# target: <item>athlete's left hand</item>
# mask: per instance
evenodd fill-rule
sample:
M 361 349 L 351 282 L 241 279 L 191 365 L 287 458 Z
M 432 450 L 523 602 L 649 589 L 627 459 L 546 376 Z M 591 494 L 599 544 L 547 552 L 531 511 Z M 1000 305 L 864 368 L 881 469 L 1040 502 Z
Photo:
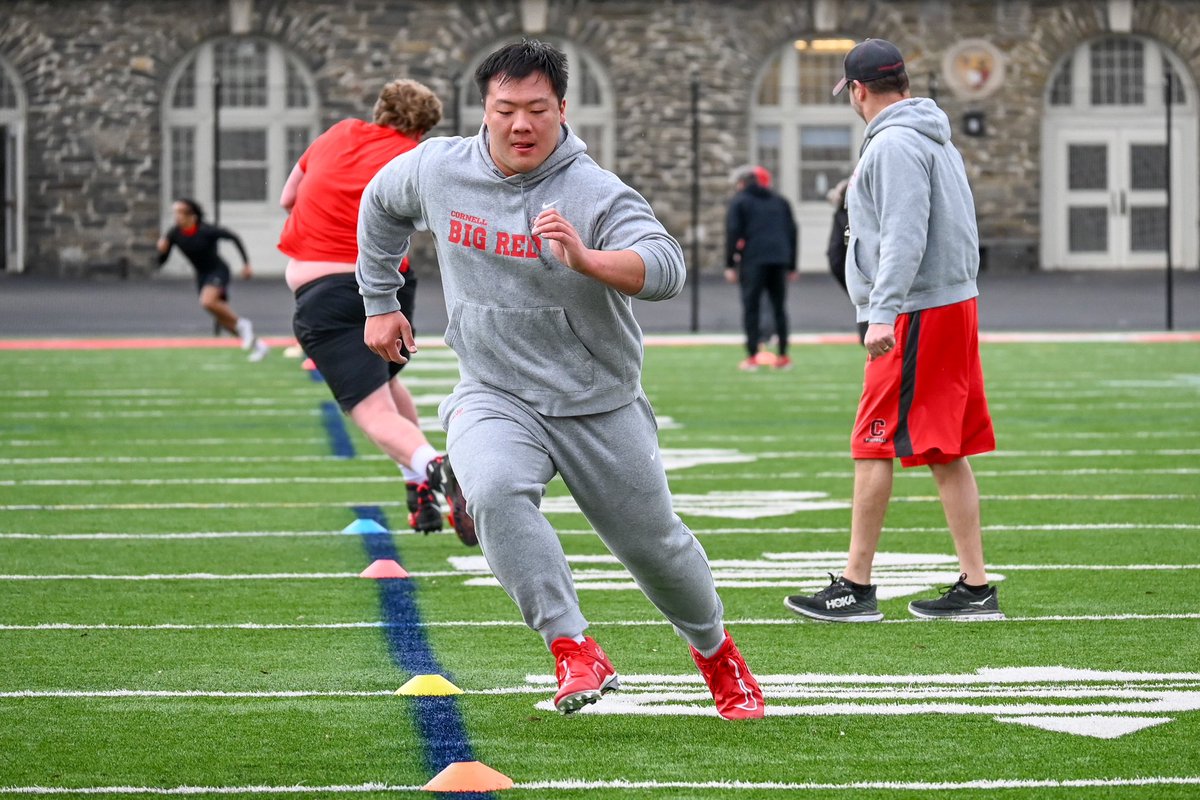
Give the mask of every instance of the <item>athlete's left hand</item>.
M 241 277 L 245 280 L 250 280 L 253 276 L 253 270 L 250 264 L 246 263 L 242 268 Z
M 589 250 L 584 244 L 576 229 L 554 208 L 549 208 L 542 211 L 534 220 L 531 233 L 544 241 L 549 241 L 552 255 L 561 262 L 576 271 L 585 272 Z

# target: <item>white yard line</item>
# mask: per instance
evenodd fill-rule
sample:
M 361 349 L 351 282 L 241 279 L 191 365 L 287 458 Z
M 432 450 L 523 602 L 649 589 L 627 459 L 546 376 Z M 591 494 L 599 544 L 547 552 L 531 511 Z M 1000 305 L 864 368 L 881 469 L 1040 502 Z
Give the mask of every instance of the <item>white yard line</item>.
M 27 632 L 83 631 L 180 631 L 231 630 L 261 631 L 268 630 L 349 630 L 380 629 L 390 627 L 387 623 L 375 621 L 308 623 L 200 623 L 118 624 L 100 623 L 90 624 L 54 622 L 26 625 L 0 624 L 0 631 Z M 1009 616 L 1005 621 L 1011 623 L 1050 622 L 1094 622 L 1200 620 L 1200 613 L 1169 613 L 1163 614 L 1061 615 L 1031 616 Z M 518 619 L 501 620 L 466 620 L 424 621 L 414 625 L 426 628 L 522 628 L 526 625 Z M 726 624 L 734 628 L 757 626 L 784 626 L 812 624 L 798 617 L 753 619 L 726 619 Z M 590 620 L 591 627 L 665 627 L 670 624 L 664 619 L 651 620 Z M 883 624 L 928 624 L 923 619 L 885 619 Z
M 515 783 L 510 791 L 579 791 L 662 792 L 667 797 L 680 790 L 695 790 L 798 792 L 857 792 L 873 790 L 958 792 L 977 790 L 1026 789 L 1057 789 L 1176 786 L 1200 786 L 1200 776 L 1140 776 L 1131 778 L 1044 779 L 978 779 L 967 781 L 866 781 L 835 783 L 767 781 L 667 781 L 611 779 L 602 781 L 579 779 L 563 779 Z M 326 796 L 375 793 L 407 793 L 424 791 L 422 786 L 369 782 L 367 783 L 314 786 L 310 785 L 185 786 L 165 787 L 121 785 L 65 788 L 46 786 L 0 786 L 0 795 L 147 795 L 162 796 L 243 795 L 305 795 Z
M 344 460 L 332 455 L 295 455 L 291 456 L 110 456 L 16 457 L 0 458 L 0 465 L 117 464 L 260 463 L 281 463 Z M 1100 458 L 1131 457 L 1189 457 L 1200 456 L 1200 449 L 1155 449 L 1151 450 L 1114 449 L 1110 450 L 1000 450 L 984 455 L 981 459 L 1010 458 Z M 849 459 L 848 452 L 841 449 L 822 450 L 795 450 L 764 452 L 749 452 L 741 455 L 755 459 L 803 460 L 826 459 L 845 461 Z M 374 453 L 365 453 L 355 457 L 362 460 L 385 460 L 385 456 Z M 729 441 L 714 437 L 696 437 L 696 441 Z M 745 441 L 768 441 L 771 437 L 754 437 Z
M 339 535 L 338 530 L 322 531 L 202 531 L 167 533 L 98 532 L 92 533 L 42 533 L 20 532 L 0 533 L 0 539 L 45 540 L 51 541 L 78 540 L 94 541 L 161 540 L 315 537 Z M 1147 532 L 1176 533 L 1182 531 L 1200 531 L 1200 524 L 1176 523 L 1152 524 L 1126 523 L 1065 523 L 1038 525 L 985 525 L 982 530 L 989 533 L 1142 531 Z M 744 527 L 692 528 L 696 535 L 758 535 L 831 534 L 844 535 L 849 532 L 845 527 L 829 526 L 804 527 L 790 526 L 772 527 Z M 885 530 L 890 533 L 945 533 L 945 527 L 889 527 Z M 592 529 L 557 529 L 558 535 L 594 536 Z M 392 535 L 415 535 L 414 530 L 392 530 Z
M 269 502 L 261 503 L 239 502 L 217 503 L 184 502 L 176 503 L 93 503 L 71 504 L 12 504 L 0 505 L 0 512 L 38 511 L 57 512 L 131 510 L 194 510 L 340 508 L 351 506 L 374 506 L 391 507 L 405 505 L 405 501 L 392 499 L 364 499 L 326 502 Z M 1200 499 L 1200 495 L 1187 493 L 1165 493 L 1161 494 L 1041 494 L 1019 495 L 982 495 L 980 499 L 991 502 L 1017 502 L 1040 501 L 1073 502 L 1139 502 L 1194 501 Z M 891 501 L 899 503 L 941 503 L 937 495 L 894 496 Z M 557 510 L 543 509 L 545 514 L 580 514 L 574 507 Z M 827 502 L 848 503 L 848 501 L 831 500 Z
M 58 487 L 131 486 L 214 485 L 261 485 L 306 483 L 317 484 L 396 483 L 401 480 L 395 475 L 369 476 L 303 476 L 259 477 L 199 477 L 164 479 L 34 479 L 0 480 L 0 486 Z M 1019 470 L 1003 471 L 973 470 L 976 477 L 995 478 L 1016 477 L 1138 475 L 1200 475 L 1200 468 L 1175 468 L 1171 469 L 1138 469 Z M 848 479 L 854 477 L 852 471 L 839 472 L 822 472 L 772 473 L 771 479 L 835 478 Z M 676 480 L 708 480 L 729 478 L 729 472 L 715 473 L 690 471 L 676 476 Z M 904 471 L 897 475 L 897 479 L 928 480 L 928 474 L 918 471 Z
M 32 690 L 0 691 L 0 699 L 107 698 L 149 698 L 172 699 L 197 698 L 276 699 L 301 698 L 389 697 L 395 695 L 395 690 L 357 691 L 307 691 L 303 690 L 281 691 L 215 691 L 193 690 L 146 690 L 113 689 L 109 690 Z

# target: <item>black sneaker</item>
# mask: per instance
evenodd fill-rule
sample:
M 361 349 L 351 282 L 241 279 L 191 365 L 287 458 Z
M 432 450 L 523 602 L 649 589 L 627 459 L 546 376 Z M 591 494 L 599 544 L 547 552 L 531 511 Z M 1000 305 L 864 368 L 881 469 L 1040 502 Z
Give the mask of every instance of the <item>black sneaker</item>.
M 442 493 L 449 508 L 449 519 L 463 545 L 474 546 L 478 544 L 474 521 L 467 512 L 466 499 L 456 479 L 447 456 L 441 455 L 430 462 L 427 469 L 428 485 L 433 489 Z
M 876 588 L 873 584 L 865 590 L 857 590 L 848 585 L 843 577 L 836 578 L 830 573 L 831 585 L 811 596 L 795 595 L 786 597 L 784 601 L 785 606 L 794 612 L 816 620 L 832 622 L 876 622 L 883 619 L 883 614 L 877 609 Z
M 413 482 L 406 482 L 406 497 L 409 514 L 409 524 L 412 529 L 426 534 L 443 530 L 442 512 L 436 496 L 427 480 L 419 483 Z
M 937 599 L 911 601 L 908 606 L 910 613 L 919 618 L 930 619 L 977 620 L 979 621 L 1001 620 L 1005 618 L 998 605 L 998 587 L 992 586 L 982 592 L 976 593 L 964 584 L 965 572 L 953 586 L 942 587 L 943 594 Z

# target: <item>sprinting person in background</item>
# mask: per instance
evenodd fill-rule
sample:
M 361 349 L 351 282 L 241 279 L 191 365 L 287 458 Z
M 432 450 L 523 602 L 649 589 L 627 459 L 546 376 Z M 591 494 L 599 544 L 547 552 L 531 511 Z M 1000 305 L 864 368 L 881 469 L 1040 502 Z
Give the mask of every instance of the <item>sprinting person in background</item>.
M 174 225 L 157 242 L 159 267 L 165 263 L 173 247 L 178 247 L 194 267 L 200 306 L 211 315 L 220 327 L 241 338 L 242 349 L 250 351 L 249 360 L 258 362 L 268 353 L 269 347 L 254 335 L 253 326 L 250 320 L 237 315 L 228 302 L 228 286 L 231 279 L 230 267 L 218 253 L 219 240 L 230 240 L 237 248 L 243 260 L 242 279 L 251 279 L 253 272 L 242 241 L 235 233 L 223 227 L 211 225 L 203 221 L 203 210 L 196 201 L 186 198 L 179 198 L 173 204 Z
M 740 285 L 747 356 L 738 366 L 745 371 L 757 370 L 760 359 L 759 347 L 762 337 L 760 318 L 761 298 L 764 290 L 770 300 L 779 355 L 770 362 L 778 369 L 789 369 L 792 363 L 788 353 L 788 319 L 786 305 L 786 283 L 796 280 L 798 231 L 789 202 L 760 182 L 767 172 L 760 167 L 746 166 L 734 171 L 735 193 L 729 204 L 726 217 L 726 280 Z
M 588 157 L 585 145 L 566 124 L 567 61 L 562 51 L 538 41 L 525 41 L 505 46 L 485 58 L 474 75 L 484 106 L 484 125 L 476 137 L 433 138 L 384 167 L 364 191 L 360 213 L 358 275 L 367 318 L 366 343 L 379 355 L 403 364 L 415 343 L 394 295 L 405 279 L 393 269 L 417 229 L 428 229 L 436 240 L 450 322 L 445 339 L 459 356 L 462 379 L 439 409 L 453 471 L 465 495 L 489 567 L 554 656 L 559 687 L 553 702 L 561 714 L 575 712 L 618 686 L 618 674 L 605 653 L 589 636 L 562 543 L 539 507 L 547 484 L 558 474 L 603 542 L 687 643 L 722 716 L 733 719 L 763 717 L 762 693 L 723 625 L 723 610 L 703 547 L 673 510 L 652 410 L 641 386 L 643 341 L 630 299 L 663 300 L 679 295 L 686 275 L 682 249 L 658 221 L 646 200 Z
M 979 256 L 974 204 L 962 157 L 952 143 L 948 117 L 930 98 L 910 98 L 908 78 L 900 51 L 886 40 L 869 39 L 855 46 L 844 59 L 844 76 L 833 89 L 835 95 L 848 88 L 852 108 L 867 124 L 861 158 L 850 179 L 847 195 L 850 233 L 845 270 L 848 291 L 860 321 L 869 323 L 863 342 L 867 351 L 864 384 L 851 441 L 855 469 L 849 557 L 843 574 L 815 595 L 787 596 L 784 604 L 796 613 L 823 621 L 866 622 L 882 620 L 870 576 L 893 486 L 893 462 L 898 457 L 903 467 L 927 465 L 932 472 L 959 561 L 960 577 L 937 598 L 910 602 L 908 611 L 919 618 L 1001 620 L 996 587 L 989 585 L 983 553 L 979 491 L 967 457 L 996 449 L 978 349 L 977 282 Z
M 310 145 L 292 170 L 279 202 L 289 213 L 278 246 L 289 258 L 284 279 L 295 295 L 293 330 L 305 353 L 314 361 L 341 408 L 369 439 L 395 462 L 405 476 L 410 527 L 426 533 L 442 530 L 442 511 L 427 474 L 439 456 L 421 430 L 415 401 L 398 376 L 402 365 L 380 359 L 365 346 L 363 336 L 366 318 L 354 273 L 358 252 L 356 233 L 360 198 L 364 187 L 382 166 L 413 148 L 442 118 L 442 103 L 431 90 L 414 80 L 395 80 L 382 87 L 373 110 L 373 123 L 351 118 L 335 124 Z M 406 276 L 394 299 L 412 323 L 417 282 L 405 258 L 391 265 Z M 473 533 L 461 519 L 455 529 L 466 544 L 475 544 Z

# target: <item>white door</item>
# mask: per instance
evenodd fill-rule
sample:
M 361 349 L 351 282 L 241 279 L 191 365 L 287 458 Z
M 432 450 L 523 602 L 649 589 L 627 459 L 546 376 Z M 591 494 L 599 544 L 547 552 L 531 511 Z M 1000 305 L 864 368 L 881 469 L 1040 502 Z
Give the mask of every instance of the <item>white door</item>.
M 1167 194 L 1167 155 L 1165 131 L 1153 132 L 1140 126 L 1127 128 L 1058 129 L 1053 135 L 1045 175 L 1050 197 L 1059 199 L 1046 213 L 1050 224 L 1043 234 L 1044 264 L 1069 268 L 1116 268 L 1165 266 L 1168 213 Z M 1171 169 L 1172 187 L 1171 220 L 1172 258 L 1177 265 L 1195 248 L 1194 227 L 1186 225 L 1192 187 L 1179 178 L 1196 173 L 1190 148 L 1180 147 L 1185 126 L 1174 126 Z
M 1200 188 L 1197 182 L 1197 108 L 1195 88 L 1184 62 L 1157 42 L 1138 36 L 1106 36 L 1081 45 L 1062 59 L 1048 81 L 1042 143 L 1042 214 L 1041 262 L 1045 268 L 1165 268 L 1169 251 L 1173 265 L 1195 269 L 1200 241 L 1197 228 Z M 1171 119 L 1169 165 L 1167 119 Z

